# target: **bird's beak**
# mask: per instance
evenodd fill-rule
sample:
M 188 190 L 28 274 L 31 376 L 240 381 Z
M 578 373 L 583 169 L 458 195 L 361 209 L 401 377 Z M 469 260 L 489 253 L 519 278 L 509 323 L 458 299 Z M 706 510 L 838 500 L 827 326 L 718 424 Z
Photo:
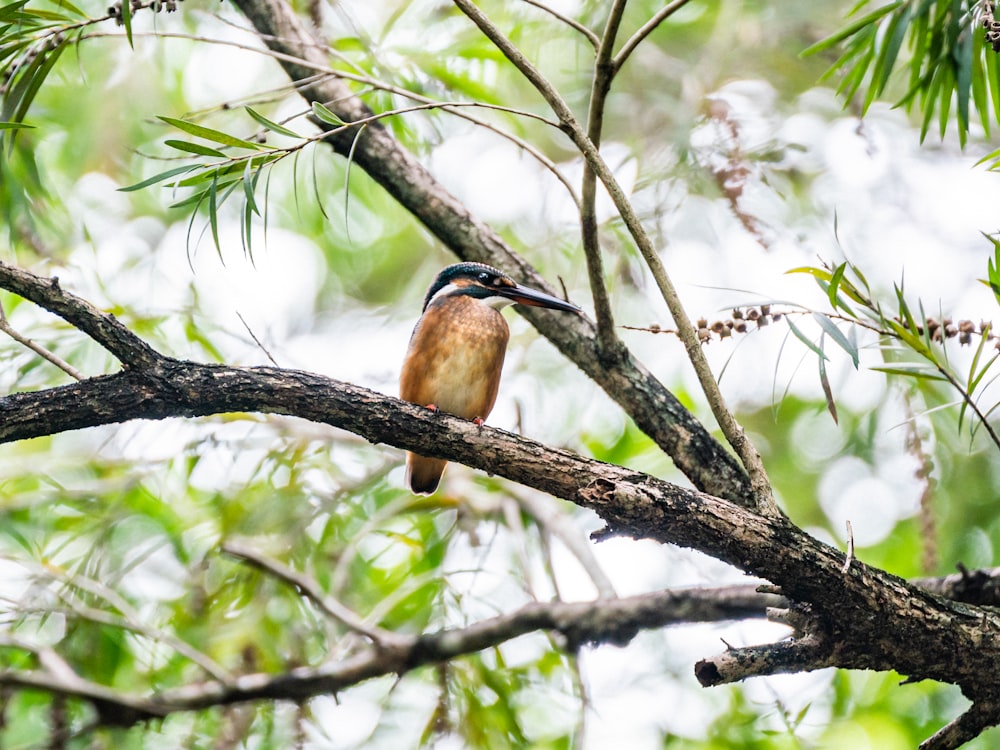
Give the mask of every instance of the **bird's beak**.
M 497 288 L 494 291 L 518 304 L 543 307 L 582 314 L 582 309 L 573 304 L 543 292 L 519 285 L 514 287 Z

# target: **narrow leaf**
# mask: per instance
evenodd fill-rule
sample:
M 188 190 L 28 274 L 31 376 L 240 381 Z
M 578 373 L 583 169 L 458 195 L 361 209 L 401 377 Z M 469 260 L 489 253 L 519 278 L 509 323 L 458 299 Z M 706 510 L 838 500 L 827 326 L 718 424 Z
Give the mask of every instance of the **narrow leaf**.
M 827 317 L 819 313 L 814 312 L 813 317 L 823 329 L 825 333 L 831 336 L 835 343 L 848 353 L 856 370 L 859 365 L 859 353 L 856 345 L 852 344 L 841 330 Z
M 132 17 L 131 0 L 121 0 L 120 6 L 121 10 L 121 17 L 123 25 L 125 29 L 127 38 L 130 48 L 134 48 L 132 30 Z
M 285 136 L 296 138 L 302 138 L 302 136 L 288 128 L 265 117 L 248 106 L 244 109 L 253 119 L 267 129 Z
M 902 367 L 878 366 L 874 366 L 870 369 L 888 374 L 897 375 L 905 377 L 913 377 L 921 379 L 940 381 L 947 381 L 944 377 L 938 373 L 925 370 L 910 369 Z
M 835 424 L 839 424 L 837 410 L 830 383 L 828 377 L 824 359 L 820 358 L 818 362 L 820 383 L 824 394 L 828 410 L 834 420 Z
M 196 169 L 196 167 L 189 165 L 176 167 L 157 174 L 138 183 L 125 187 L 119 188 L 119 192 L 131 192 L 139 190 L 169 179 L 177 175 Z
M 321 103 L 317 102 L 312 102 L 312 109 L 313 115 L 323 122 L 337 126 L 343 126 L 347 124 L 334 113 Z
M 852 36 L 866 27 L 874 23 L 887 14 L 893 12 L 903 4 L 901 0 L 877 9 L 859 19 L 830 36 L 812 45 L 801 52 L 800 56 L 809 56 L 825 50 Z
M 190 142 L 175 140 L 171 139 L 164 141 L 165 145 L 182 151 L 199 155 L 210 156 L 220 158 L 227 158 L 226 154 L 216 149 Z
M 254 150 L 260 150 L 264 147 L 260 144 L 245 140 L 214 129 L 188 122 L 180 119 L 164 116 L 157 116 L 160 120 L 192 135 L 216 142 L 223 145 Z
M 786 314 L 785 319 L 790 329 L 797 338 L 822 359 L 827 359 L 827 357 L 821 348 L 814 342 L 809 339 L 792 321 Z

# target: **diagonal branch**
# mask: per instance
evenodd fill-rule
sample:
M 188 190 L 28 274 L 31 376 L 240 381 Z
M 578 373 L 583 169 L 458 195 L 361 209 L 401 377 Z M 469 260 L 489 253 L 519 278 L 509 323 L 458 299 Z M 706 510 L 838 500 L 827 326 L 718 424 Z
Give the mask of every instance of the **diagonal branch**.
M 639 45 L 664 21 L 689 2 L 689 0 L 673 0 L 655 14 L 639 29 L 629 38 L 615 57 L 613 63 L 615 71 L 619 70 Z
M 326 595 L 315 580 L 293 570 L 286 565 L 262 554 L 245 542 L 237 540 L 229 540 L 222 543 L 222 550 L 228 554 L 237 557 L 298 589 L 317 605 L 326 615 L 338 621 L 351 630 L 367 637 L 380 649 L 403 648 L 407 646 L 405 637 L 376 626 L 370 626 L 358 615 L 333 598 Z
M 153 366 L 162 359 L 159 354 L 122 324 L 112 315 L 101 311 L 90 303 L 62 289 L 57 277 L 43 278 L 0 260 L 0 287 L 16 294 L 59 316 L 90 337 L 116 357 L 127 367 L 141 369 Z

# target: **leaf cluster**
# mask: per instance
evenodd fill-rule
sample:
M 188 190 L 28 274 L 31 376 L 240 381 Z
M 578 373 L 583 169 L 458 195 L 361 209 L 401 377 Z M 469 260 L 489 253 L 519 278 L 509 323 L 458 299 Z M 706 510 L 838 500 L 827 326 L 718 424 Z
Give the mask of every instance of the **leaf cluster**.
M 919 110 L 921 119 L 921 140 L 925 138 L 935 120 L 942 138 L 945 134 L 954 111 L 960 142 L 965 145 L 973 115 L 977 115 L 983 129 L 988 134 L 1000 121 L 1000 81 L 997 54 L 987 40 L 980 23 L 982 4 L 979 0 L 896 0 L 863 14 L 869 0 L 860 0 L 850 12 L 856 18 L 842 29 L 809 47 L 802 54 L 807 55 L 837 51 L 838 55 L 825 75 L 839 77 L 838 90 L 848 100 L 857 100 L 861 113 L 865 112 L 897 82 L 898 93 L 892 95 L 898 106 Z

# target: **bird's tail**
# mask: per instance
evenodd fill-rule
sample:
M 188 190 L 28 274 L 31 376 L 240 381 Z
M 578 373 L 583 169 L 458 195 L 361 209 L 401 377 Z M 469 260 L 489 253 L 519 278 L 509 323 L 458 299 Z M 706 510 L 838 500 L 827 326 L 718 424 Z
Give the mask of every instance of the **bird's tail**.
M 424 457 L 408 452 L 407 459 L 406 482 L 414 493 L 430 495 L 436 490 L 447 463 L 445 460 Z

